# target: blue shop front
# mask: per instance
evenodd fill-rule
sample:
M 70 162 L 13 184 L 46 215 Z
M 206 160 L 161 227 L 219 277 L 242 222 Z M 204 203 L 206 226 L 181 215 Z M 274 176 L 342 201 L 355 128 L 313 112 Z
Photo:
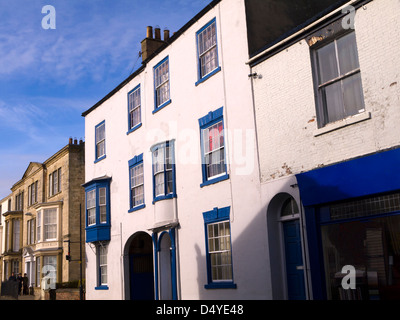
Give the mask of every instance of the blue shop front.
M 310 274 L 313 299 L 352 300 L 375 300 L 400 299 L 400 149 L 396 148 L 306 172 L 296 175 L 304 211 L 306 225 Z M 345 289 L 342 285 L 343 277 L 347 275 L 341 271 L 344 266 L 353 266 L 355 271 L 356 289 Z

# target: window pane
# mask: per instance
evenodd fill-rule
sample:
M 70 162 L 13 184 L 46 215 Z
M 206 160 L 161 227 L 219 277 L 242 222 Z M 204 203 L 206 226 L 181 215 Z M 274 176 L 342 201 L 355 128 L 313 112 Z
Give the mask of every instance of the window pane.
M 88 214 L 87 212 L 88 218 L 88 225 L 92 225 L 96 223 L 95 219 L 96 213 L 96 209 L 94 208 L 90 209 L 88 209 Z
M 101 141 L 101 142 L 97 144 L 97 158 L 101 157 L 101 156 L 105 155 L 105 141 Z
M 173 174 L 171 169 L 170 171 L 166 171 L 167 177 L 167 194 L 173 192 Z
M 356 44 L 355 33 L 353 32 L 337 40 L 337 44 L 338 54 L 340 69 L 340 74 L 343 75 L 355 69 L 359 68 L 359 63 L 357 49 Z
M 105 204 L 104 206 L 101 206 L 100 209 L 100 223 L 106 223 L 107 221 L 106 208 Z
M 354 75 L 343 80 L 344 100 L 344 104 L 345 112 L 347 116 L 357 114 L 364 109 L 364 102 L 362 90 L 361 78 L 361 74 L 359 73 Z
M 335 49 L 335 43 L 333 42 L 317 50 L 317 54 L 319 73 L 319 83 L 321 84 L 338 77 L 339 76 L 336 56 Z
M 104 124 L 100 125 L 100 126 L 96 128 L 96 142 L 98 142 L 105 139 L 105 124 Z
M 161 172 L 155 176 L 155 192 L 156 196 L 160 195 L 164 195 L 165 191 L 164 184 L 164 172 Z
M 333 122 L 344 118 L 343 100 L 342 93 L 341 82 L 339 81 L 328 86 L 323 89 L 323 93 L 324 103 L 326 110 L 328 118 L 328 122 Z
M 106 203 L 106 188 L 99 188 L 99 205 L 105 205 Z

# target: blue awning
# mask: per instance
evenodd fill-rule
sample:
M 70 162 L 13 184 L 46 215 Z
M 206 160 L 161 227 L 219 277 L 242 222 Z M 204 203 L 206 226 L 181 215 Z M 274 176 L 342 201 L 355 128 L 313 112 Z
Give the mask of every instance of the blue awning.
M 311 206 L 353 198 L 400 190 L 400 148 L 378 153 L 329 166 L 313 170 L 296 175 L 302 200 L 303 206 Z

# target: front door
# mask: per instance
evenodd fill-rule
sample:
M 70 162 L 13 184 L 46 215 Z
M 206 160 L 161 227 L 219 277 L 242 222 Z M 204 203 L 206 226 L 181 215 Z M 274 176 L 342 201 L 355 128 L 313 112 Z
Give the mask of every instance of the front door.
M 302 251 L 299 219 L 283 222 L 283 227 L 285 250 L 286 268 L 287 284 L 288 300 L 305 300 L 306 298 L 305 292 L 304 271 L 304 267 L 302 255 Z

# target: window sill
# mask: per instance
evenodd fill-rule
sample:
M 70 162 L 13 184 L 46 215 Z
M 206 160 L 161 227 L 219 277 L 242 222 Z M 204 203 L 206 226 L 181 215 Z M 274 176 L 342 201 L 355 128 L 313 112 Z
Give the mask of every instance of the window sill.
M 206 181 L 201 184 L 200 185 L 201 189 L 202 188 L 205 186 L 211 185 L 225 180 L 229 179 L 229 174 L 225 174 L 225 175 L 215 178 L 211 179 Z
M 348 126 L 357 123 L 370 119 L 371 119 L 371 113 L 369 112 L 364 112 L 353 116 L 351 116 L 342 120 L 337 121 L 333 123 L 329 123 L 323 127 L 318 129 L 313 132 L 314 136 L 316 137 L 329 132 Z
M 212 283 L 204 285 L 205 289 L 236 289 L 237 287 L 237 285 L 236 284 L 232 282 L 227 282 L 229 283 Z
M 202 83 L 204 82 L 211 77 L 220 71 L 221 71 L 221 67 L 219 67 L 215 69 L 200 79 L 195 83 L 195 86 L 197 86 Z
M 139 210 L 145 208 L 145 204 L 141 204 L 143 205 L 139 205 L 128 210 L 128 213 L 131 213 Z
M 171 103 L 172 103 L 172 101 L 170 98 L 169 100 L 157 107 L 152 111 L 153 114 L 157 113 L 159 111 Z
M 133 132 L 140 128 L 142 125 L 142 123 L 140 123 L 136 125 L 127 131 L 129 132 L 125 133 L 128 135 Z
M 106 285 L 103 285 L 95 287 L 95 290 L 107 290 L 110 288 Z
M 103 156 L 99 158 L 94 161 L 95 164 L 101 161 L 106 158 L 106 155 Z
M 154 198 L 152 203 L 154 204 L 156 202 L 168 199 L 172 199 L 177 197 L 177 195 L 173 193 L 171 193 L 167 195 L 158 196 Z

